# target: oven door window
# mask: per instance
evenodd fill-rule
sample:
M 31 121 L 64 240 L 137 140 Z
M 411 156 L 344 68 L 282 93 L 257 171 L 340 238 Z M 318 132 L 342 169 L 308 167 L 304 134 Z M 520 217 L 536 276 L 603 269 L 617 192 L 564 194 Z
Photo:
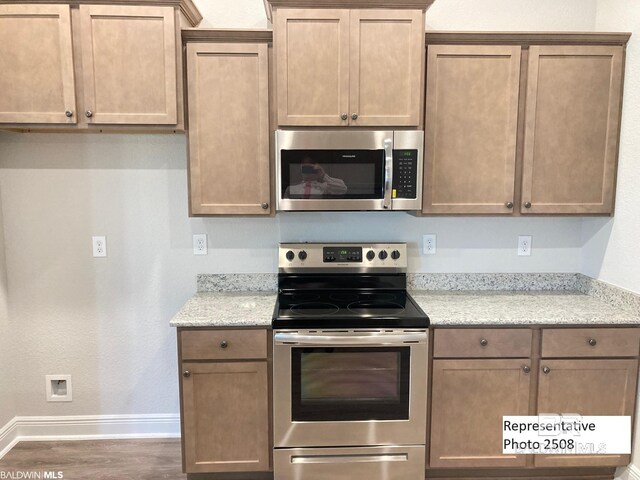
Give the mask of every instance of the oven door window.
M 281 198 L 286 199 L 380 199 L 384 198 L 384 178 L 385 154 L 384 150 L 281 150 Z
M 310 347 L 308 348 L 292 348 L 292 421 L 347 421 L 370 420 L 409 420 L 410 347 L 332 348 Z

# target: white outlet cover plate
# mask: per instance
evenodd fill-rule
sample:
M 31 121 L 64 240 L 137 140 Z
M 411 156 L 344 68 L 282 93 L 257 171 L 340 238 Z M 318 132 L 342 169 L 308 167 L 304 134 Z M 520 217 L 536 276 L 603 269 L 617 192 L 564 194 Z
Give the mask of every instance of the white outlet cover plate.
M 207 234 L 193 234 L 193 255 L 207 255 L 208 251 L 207 242 Z
M 107 255 L 106 236 L 93 236 L 92 239 L 93 257 L 106 257 Z
M 532 242 L 532 236 L 522 236 L 522 235 L 518 237 L 518 256 L 531 256 Z
M 71 375 L 45 375 L 46 387 L 46 402 L 72 402 L 72 388 Z M 59 395 L 55 395 L 52 390 L 52 382 L 58 381 L 62 380 L 66 381 L 67 391 L 66 395 L 63 396 Z
M 436 254 L 436 234 L 428 234 L 423 236 L 423 255 L 432 255 Z

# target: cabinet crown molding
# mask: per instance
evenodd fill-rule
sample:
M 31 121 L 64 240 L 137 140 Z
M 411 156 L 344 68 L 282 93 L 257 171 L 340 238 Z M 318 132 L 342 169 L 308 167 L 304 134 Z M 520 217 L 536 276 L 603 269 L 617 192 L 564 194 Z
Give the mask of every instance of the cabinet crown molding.
M 272 22 L 272 8 L 276 8 L 280 7 L 287 8 L 322 8 L 345 9 L 414 9 L 426 11 L 436 0 L 263 0 L 266 13 L 268 20 Z
M 629 32 L 500 32 L 446 31 L 426 31 L 425 40 L 427 45 L 447 44 L 484 45 L 519 45 L 523 46 L 536 45 L 615 45 L 626 46 L 631 36 Z
M 56 4 L 81 5 L 85 4 L 96 5 L 127 5 L 150 6 L 170 6 L 179 7 L 181 11 L 192 26 L 195 27 L 199 25 L 203 18 L 200 12 L 192 0 L 99 0 L 9 0 L 0 0 L 0 4 Z
M 192 42 L 232 42 L 255 43 L 272 43 L 273 32 L 269 29 L 212 29 L 192 28 L 192 29 L 182 29 L 182 41 L 184 44 Z

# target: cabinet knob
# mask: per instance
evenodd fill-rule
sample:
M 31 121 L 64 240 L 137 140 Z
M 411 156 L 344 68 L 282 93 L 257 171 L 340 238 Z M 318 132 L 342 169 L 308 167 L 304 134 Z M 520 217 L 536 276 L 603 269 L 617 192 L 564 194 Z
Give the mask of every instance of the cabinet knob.
M 187 370 L 186 369 L 183 373 L 183 377 L 188 378 L 191 376 L 191 372 Z
M 262 204 L 261 202 L 261 208 L 266 210 L 267 209 L 269 208 L 269 204 L 267 202 L 263 202 Z
M 226 349 L 228 346 L 228 342 L 226 340 L 222 340 L 220 343 L 220 347 L 224 349 Z
M 505 204 L 506 206 L 506 208 L 511 209 L 514 207 L 514 203 L 510 201 Z
M 351 116 L 352 120 L 357 120 L 358 116 L 358 114 L 357 113 L 353 113 Z
M 596 339 L 592 338 L 591 337 L 588 341 L 589 345 L 593 347 L 595 347 L 597 343 Z
M 69 110 L 68 110 L 66 111 L 65 112 L 65 116 L 69 118 L 73 116 L 73 111 Z
M 483 337 L 480 341 L 480 345 L 483 347 L 486 347 L 488 344 L 488 340 L 484 338 Z
M 341 116 L 342 121 L 343 120 L 347 120 L 348 119 L 348 115 L 347 113 L 343 113 Z
M 528 209 L 532 207 L 532 206 L 531 202 L 528 202 L 528 201 L 524 203 L 524 207 Z
M 93 112 L 91 110 L 87 110 L 86 112 L 85 110 L 85 115 L 87 118 L 91 118 L 93 116 Z
M 551 370 L 549 367 L 545 366 L 544 366 L 542 370 L 544 374 L 549 374 Z
M 525 365 L 522 369 L 525 374 L 531 373 L 530 372 L 531 370 L 529 366 Z

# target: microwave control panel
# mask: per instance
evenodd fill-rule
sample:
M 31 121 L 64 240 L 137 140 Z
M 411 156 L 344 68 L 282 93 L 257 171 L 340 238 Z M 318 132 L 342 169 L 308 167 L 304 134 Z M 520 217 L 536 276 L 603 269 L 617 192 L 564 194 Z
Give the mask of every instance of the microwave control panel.
M 413 199 L 417 197 L 417 181 L 418 159 L 418 150 L 412 149 L 393 149 L 393 168 L 392 191 L 392 198 L 400 198 Z

